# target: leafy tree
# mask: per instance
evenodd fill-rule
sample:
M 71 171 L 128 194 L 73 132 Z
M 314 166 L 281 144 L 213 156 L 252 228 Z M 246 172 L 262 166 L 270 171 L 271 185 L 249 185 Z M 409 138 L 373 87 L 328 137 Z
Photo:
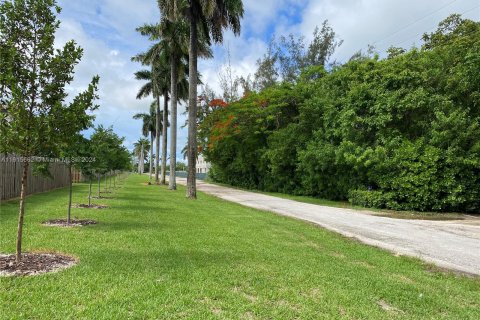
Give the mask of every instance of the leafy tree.
M 257 60 L 257 70 L 254 76 L 254 86 L 257 91 L 261 91 L 275 85 L 279 78 L 279 73 L 276 67 L 278 56 L 275 47 L 275 41 L 273 38 L 269 45 L 267 51 L 262 58 Z
M 119 172 L 127 171 L 131 168 L 130 159 L 130 153 L 127 148 L 123 144 L 125 139 L 122 137 L 120 137 L 112 131 L 112 144 L 110 150 L 110 167 L 113 172 L 113 178 L 114 188 L 116 188 L 116 177 Z
M 94 100 L 98 99 L 97 90 L 97 86 L 99 79 L 97 75 L 93 80 L 86 91 L 76 96 L 70 107 L 63 110 L 58 115 L 58 119 L 64 120 L 58 122 L 59 129 L 54 134 L 59 136 L 55 139 L 60 147 L 60 153 L 61 157 L 67 160 L 69 175 L 69 198 L 67 214 L 67 224 L 70 224 L 71 216 L 72 193 L 73 189 L 72 172 L 72 167 L 76 167 L 86 156 L 87 150 L 87 146 L 83 137 L 79 132 L 93 125 L 92 122 L 94 118 L 92 115 L 89 115 L 84 111 L 97 109 L 98 105 L 93 105 Z M 76 119 L 75 123 L 71 123 L 71 119 Z
M 389 59 L 405 53 L 406 51 L 405 49 L 397 47 L 393 47 L 393 46 L 387 49 L 388 59 L 389 57 Z
M 303 70 L 313 66 L 321 66 L 326 67 L 331 56 L 335 51 L 344 42 L 337 39 L 337 35 L 329 25 L 326 19 L 322 25 L 321 29 L 316 27 L 313 33 L 313 39 L 307 46 L 304 37 L 298 37 L 293 34 L 286 36 L 281 36 L 278 42 L 273 38 L 269 44 L 267 51 L 262 58 L 257 61 L 257 70 L 254 77 L 254 87 L 259 91 L 266 89 L 276 84 L 279 80 L 294 83 L 296 82 Z M 244 85 L 248 89 L 250 84 L 244 79 Z
M 448 17 L 439 23 L 439 25 L 436 31 L 429 34 L 425 33 L 422 38 L 423 42 L 424 40 L 423 48 L 427 50 L 444 45 L 447 45 L 454 41 L 458 40 L 459 37 L 472 35 L 470 33 L 476 33 L 478 28 L 477 24 L 473 21 L 465 19 L 462 19 L 460 14 L 453 14 Z
M 108 169 L 108 165 L 107 158 L 105 155 L 108 149 L 108 140 L 109 130 L 100 125 L 101 126 L 96 127 L 90 139 L 91 143 L 92 151 L 95 161 L 93 168 L 93 170 L 97 176 L 98 188 L 97 193 L 97 197 L 100 197 L 100 188 L 101 176 L 107 173 Z
M 95 160 L 92 164 L 92 170 L 97 174 L 98 182 L 98 197 L 100 197 L 100 181 L 101 175 L 105 175 L 105 179 L 109 172 L 111 173 L 120 170 L 126 170 L 130 169 L 130 154 L 123 145 L 124 139 L 120 137 L 114 132 L 112 127 L 106 128 L 100 125 L 95 130 L 91 137 L 91 150 L 93 157 Z M 144 139 L 142 140 L 147 141 L 146 149 L 148 150 L 148 140 Z M 113 176 L 115 179 L 115 174 Z
M 116 172 L 120 172 L 130 170 L 131 166 L 130 159 L 130 153 L 126 147 L 122 145 L 117 145 L 114 152 L 115 152 L 114 159 L 113 157 L 114 160 L 112 164 L 112 169 L 116 171 Z M 124 142 L 124 138 L 119 139 L 122 143 Z M 114 178 L 114 184 L 116 180 Z M 114 187 L 116 187 L 115 184 Z
M 69 182 L 69 190 L 67 216 L 66 223 L 70 224 L 71 220 L 71 216 L 72 198 L 73 188 L 72 169 L 81 167 L 85 157 L 88 152 L 88 146 L 85 138 L 81 135 L 77 133 L 74 133 L 68 136 L 68 143 L 62 151 L 62 156 L 65 160 L 67 164 L 68 168 Z
M 307 195 L 337 200 L 348 200 L 355 204 L 400 210 L 421 210 L 477 212 L 480 208 L 480 80 L 478 69 L 480 62 L 480 22 L 460 19 L 455 15 L 440 23 L 438 30 L 424 36 L 425 46 L 404 52 L 398 47 L 388 59 L 380 59 L 373 51 L 327 70 L 322 66 L 312 66 L 302 71 L 294 83 L 283 83 L 249 95 L 209 114 L 200 125 L 202 149 L 207 161 L 212 163 L 210 177 L 215 180 L 243 187 Z
M 59 50 L 54 49 L 55 32 L 60 24 L 55 15 L 61 11 L 54 0 L 17 0 L 13 1 L 2 1 L 0 5 L 0 68 L 1 72 L 0 85 L 2 103 L 6 112 L 1 114 L 1 151 L 15 154 L 24 157 L 22 177 L 16 250 L 16 262 L 21 262 L 23 221 L 24 221 L 27 175 L 30 164 L 29 156 L 59 156 L 66 128 L 71 126 L 77 129 L 88 123 L 87 111 L 94 107 L 86 101 L 90 92 L 82 93 L 69 104 L 64 103 L 67 94 L 65 88 L 73 79 L 73 72 L 82 55 L 82 49 L 76 45 L 74 41 L 69 41 Z M 98 79 L 94 78 L 89 88 L 95 88 Z
M 298 115 L 298 105 L 302 100 L 301 92 L 293 90 L 292 85 L 286 84 L 280 86 L 276 86 L 259 93 L 253 93 L 230 105 L 226 108 L 218 108 L 208 116 L 200 126 L 200 132 L 203 143 L 202 150 L 208 161 L 212 162 L 213 166 L 210 175 L 213 179 L 249 188 L 268 188 L 269 182 L 278 178 L 266 173 L 265 169 L 270 165 L 266 163 L 268 158 L 263 155 L 267 148 L 269 137 L 276 131 L 290 124 Z M 282 159 L 276 159 L 272 157 L 272 164 Z M 284 147 L 293 149 L 291 144 Z
M 188 119 L 189 123 L 188 132 L 188 162 L 187 197 L 191 199 L 196 199 L 196 170 L 197 136 L 196 118 L 197 112 L 197 81 L 198 77 L 197 72 L 198 45 L 199 41 L 203 37 L 209 43 L 212 41 L 220 44 L 223 40 L 223 29 L 227 28 L 231 28 L 235 35 L 240 33 L 240 20 L 243 16 L 243 4 L 241 0 L 232 0 L 228 1 L 216 0 L 201 1 L 197 0 L 179 2 L 174 0 L 158 0 L 159 6 L 164 15 L 175 22 L 181 19 L 185 19 L 190 23 L 189 50 L 189 114 Z
M 220 71 L 218 75 L 221 88 L 223 92 L 223 99 L 229 103 L 238 100 L 239 96 L 238 92 L 240 85 L 240 79 L 235 73 L 231 65 L 231 59 L 230 50 L 231 49 L 227 48 L 227 62 Z
M 306 67 L 313 66 L 326 66 L 330 58 L 337 48 L 341 46 L 344 40 L 338 40 L 337 35 L 328 23 L 328 20 L 325 20 L 322 24 L 322 29 L 316 27 L 313 34 L 313 39 L 309 46 L 304 58 L 306 60 L 305 65 Z
M 305 42 L 304 37 L 298 37 L 291 34 L 286 37 L 284 36 L 280 36 L 280 40 L 277 46 L 277 54 L 279 65 L 279 69 L 282 80 L 291 83 L 295 82 L 301 71 L 306 65 L 307 60 L 306 56 L 305 47 Z
M 186 171 L 187 167 L 185 163 L 181 162 L 177 162 L 175 166 L 175 170 L 178 171 Z
M 96 172 L 96 164 L 98 160 L 95 158 L 94 147 L 91 140 L 84 138 L 86 137 L 81 137 L 79 143 L 78 148 L 81 159 L 75 163 L 75 167 L 81 172 L 82 176 L 86 177 L 89 183 L 89 187 L 88 204 L 89 208 L 91 206 L 92 186 L 93 179 L 95 178 Z

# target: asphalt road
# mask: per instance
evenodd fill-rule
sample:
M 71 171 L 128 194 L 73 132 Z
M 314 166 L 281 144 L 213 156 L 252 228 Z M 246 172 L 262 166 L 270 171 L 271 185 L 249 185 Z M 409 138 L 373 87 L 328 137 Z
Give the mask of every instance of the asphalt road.
M 356 239 L 364 243 L 385 249 L 397 254 L 416 257 L 444 268 L 471 274 L 480 275 L 480 219 L 447 221 L 407 220 L 376 216 L 358 210 L 330 207 L 304 203 L 286 199 L 210 184 L 197 180 L 197 186 L 198 190 L 226 200 L 238 203 L 245 206 L 267 211 L 312 222 L 325 228 Z M 186 184 L 186 179 L 177 178 L 177 183 Z

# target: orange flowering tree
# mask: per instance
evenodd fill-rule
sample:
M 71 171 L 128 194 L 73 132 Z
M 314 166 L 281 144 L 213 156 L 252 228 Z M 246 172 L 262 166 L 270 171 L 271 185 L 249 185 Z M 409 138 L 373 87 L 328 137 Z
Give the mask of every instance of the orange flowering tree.
M 214 165 L 210 175 L 217 180 L 238 185 L 257 188 L 261 184 L 270 179 L 264 175 L 266 165 L 263 152 L 267 151 L 268 137 L 275 131 L 288 125 L 298 114 L 298 101 L 302 100 L 292 89 L 292 85 L 286 84 L 270 88 L 260 93 L 252 93 L 235 102 L 228 104 L 220 99 L 214 99 L 208 102 L 211 111 L 200 124 L 202 151 L 205 157 Z

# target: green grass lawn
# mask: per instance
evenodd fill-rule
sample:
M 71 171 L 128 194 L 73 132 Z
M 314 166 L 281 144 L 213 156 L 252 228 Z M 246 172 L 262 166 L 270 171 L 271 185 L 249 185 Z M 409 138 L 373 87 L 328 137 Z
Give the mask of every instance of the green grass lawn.
M 0 278 L 0 318 L 5 319 L 289 319 L 396 319 L 480 319 L 480 280 L 438 272 L 432 267 L 410 258 L 394 256 L 388 252 L 361 244 L 308 223 L 244 207 L 203 194 L 195 201 L 185 199 L 184 187 L 174 193 L 163 187 L 141 185 L 148 180 L 148 176 L 130 176 L 123 186 L 114 193 L 115 198 L 94 201 L 111 207 L 103 210 L 73 209 L 73 217 L 99 220 L 99 225 L 73 228 L 60 228 L 41 226 L 42 221 L 66 216 L 67 190 L 63 189 L 28 197 L 24 244 L 26 251 L 51 250 L 74 255 L 80 259 L 79 265 L 58 273 L 32 277 Z M 13 201 L 2 204 L 0 220 L 0 253 L 14 252 L 18 203 Z M 74 188 L 74 203 L 86 202 L 88 186 L 81 183 Z

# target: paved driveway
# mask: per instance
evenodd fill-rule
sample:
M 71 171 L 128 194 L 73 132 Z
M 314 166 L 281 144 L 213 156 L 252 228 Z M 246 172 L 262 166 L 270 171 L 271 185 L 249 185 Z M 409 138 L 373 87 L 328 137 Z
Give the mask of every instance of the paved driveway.
M 469 221 L 436 221 L 395 219 L 370 215 L 358 210 L 330 207 L 304 203 L 286 199 L 210 184 L 197 180 L 199 190 L 223 199 L 241 204 L 245 206 L 265 210 L 315 223 L 325 228 L 356 239 L 364 243 L 386 249 L 396 253 L 416 257 L 442 267 L 468 273 L 480 275 L 480 219 Z M 178 178 L 178 183 L 186 185 L 186 179 Z

